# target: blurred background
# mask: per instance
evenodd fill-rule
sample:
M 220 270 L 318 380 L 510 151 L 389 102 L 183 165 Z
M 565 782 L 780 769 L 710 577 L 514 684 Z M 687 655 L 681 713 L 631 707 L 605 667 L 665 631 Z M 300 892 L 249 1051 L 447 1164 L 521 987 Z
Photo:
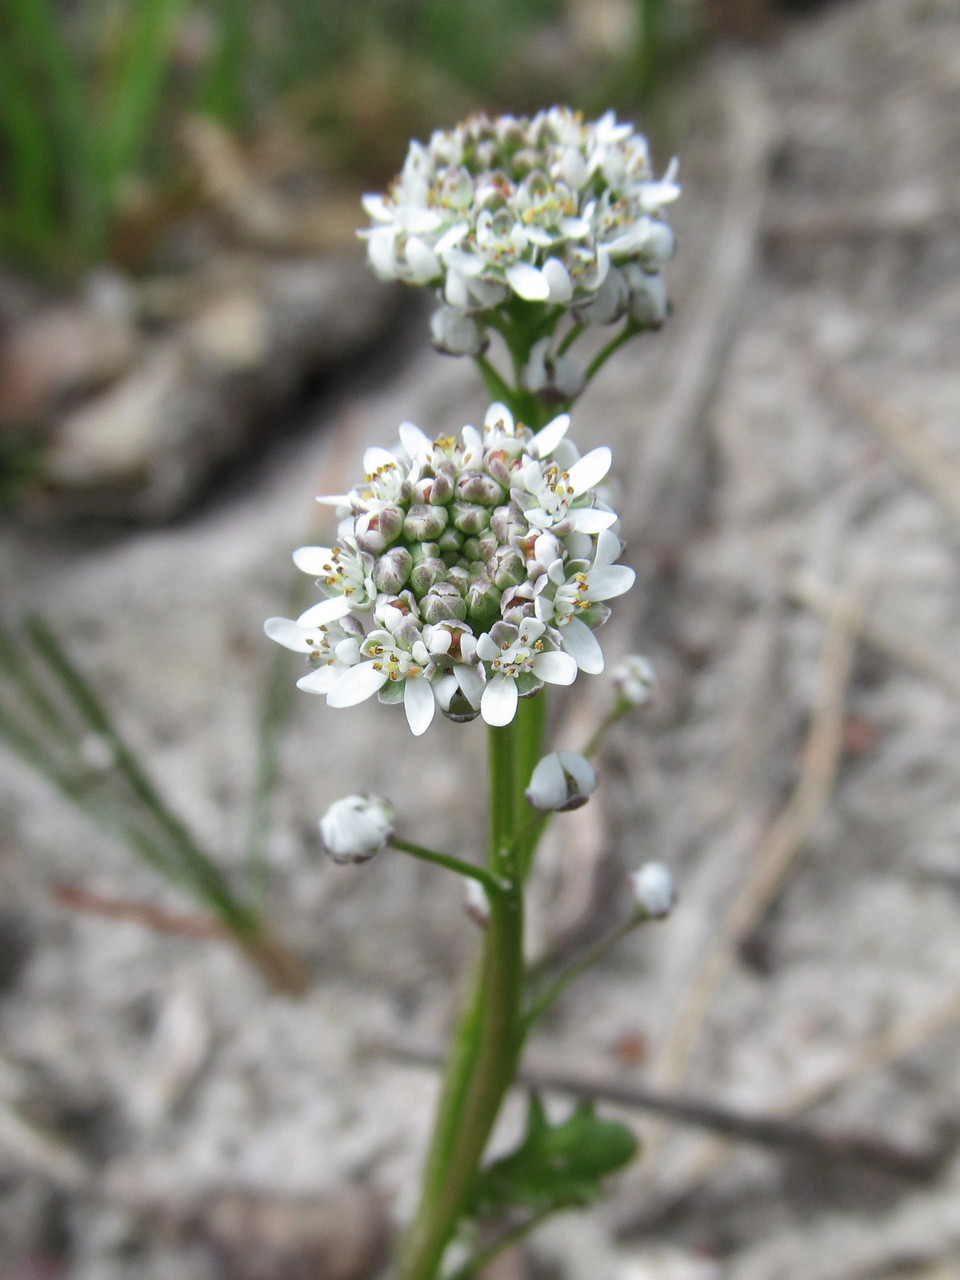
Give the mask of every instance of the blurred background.
M 626 872 L 648 857 L 668 862 L 682 892 L 672 920 L 634 936 L 565 998 L 531 1049 L 531 1070 L 575 1072 L 639 1131 L 646 1149 L 603 1208 L 559 1222 L 500 1262 L 494 1280 L 951 1280 L 960 1275 L 960 787 L 960 439 L 960 13 L 954 0 L 289 0 L 6 0 L 0 22 L 0 1280 L 374 1280 L 410 1200 L 434 1099 L 434 1075 L 397 1057 L 443 1044 L 475 935 L 444 872 L 385 854 L 365 868 L 334 868 L 320 855 L 316 819 L 338 795 L 368 789 L 393 799 L 408 839 L 473 853 L 483 824 L 481 727 L 443 724 L 415 743 L 384 706 L 335 712 L 293 689 L 297 662 L 262 639 L 262 618 L 299 609 L 289 551 L 332 536 L 312 497 L 350 487 L 364 446 L 393 443 L 400 420 L 451 433 L 485 411 L 474 368 L 428 348 L 429 299 L 376 281 L 362 259 L 360 195 L 389 183 L 409 144 L 476 111 L 530 113 L 556 102 L 632 120 L 649 138 L 657 173 L 680 155 L 679 251 L 667 278 L 675 315 L 614 359 L 573 415 L 577 441 L 613 445 L 623 535 L 640 583 L 604 631 L 606 654 L 647 653 L 660 681 L 652 707 L 609 738 L 600 796 L 550 833 L 530 920 L 531 958 L 571 955 L 618 919 Z M 557 744 L 578 748 L 608 705 L 600 677 L 581 680 L 553 714 Z M 721 1108 L 723 1119 L 652 1120 L 642 1092 Z

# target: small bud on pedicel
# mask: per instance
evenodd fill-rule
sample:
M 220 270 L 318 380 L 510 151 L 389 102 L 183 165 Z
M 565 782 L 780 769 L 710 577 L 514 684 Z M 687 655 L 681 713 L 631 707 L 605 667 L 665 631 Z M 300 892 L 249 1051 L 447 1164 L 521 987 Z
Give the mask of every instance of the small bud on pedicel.
M 648 918 L 661 919 L 669 915 L 676 901 L 677 893 L 672 875 L 664 864 L 657 862 L 647 862 L 629 876 L 631 888 L 638 911 Z
M 490 903 L 486 892 L 482 884 L 474 879 L 466 879 L 465 884 L 465 894 L 464 911 L 468 918 L 480 928 L 484 928 L 489 924 L 490 916 Z
M 648 660 L 640 655 L 629 655 L 612 668 L 611 676 L 618 698 L 634 707 L 644 706 L 650 701 L 655 683 L 654 671 Z
M 385 847 L 394 834 L 394 810 L 389 801 L 374 795 L 350 795 L 335 801 L 329 808 L 319 823 L 322 839 L 333 860 L 338 863 L 364 862 Z
M 534 808 L 543 811 L 569 811 L 583 806 L 597 786 L 597 774 L 588 760 L 577 752 L 562 751 L 549 754 L 541 759 L 535 768 L 525 794 L 528 801 Z

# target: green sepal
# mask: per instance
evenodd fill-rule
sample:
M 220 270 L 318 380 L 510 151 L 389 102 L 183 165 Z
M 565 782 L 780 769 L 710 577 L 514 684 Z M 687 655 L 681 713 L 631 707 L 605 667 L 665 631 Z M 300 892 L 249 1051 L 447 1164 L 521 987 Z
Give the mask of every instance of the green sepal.
M 525 1137 L 518 1148 L 479 1172 L 468 1205 L 468 1214 L 480 1220 L 496 1216 L 507 1210 L 521 1207 L 537 1214 L 589 1205 L 602 1195 L 601 1180 L 627 1165 L 635 1155 L 639 1145 L 633 1133 L 620 1123 L 596 1117 L 593 1103 L 580 1103 L 568 1118 L 557 1124 L 551 1124 L 538 1097 L 531 1093 Z

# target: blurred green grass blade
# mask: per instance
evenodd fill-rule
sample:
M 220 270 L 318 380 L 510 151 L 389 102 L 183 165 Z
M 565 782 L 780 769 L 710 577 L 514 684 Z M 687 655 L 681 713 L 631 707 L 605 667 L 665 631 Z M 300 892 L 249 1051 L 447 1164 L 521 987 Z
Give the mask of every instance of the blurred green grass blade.
M 135 755 L 120 736 L 95 692 L 71 662 L 51 631 L 40 618 L 33 616 L 25 621 L 26 630 L 38 653 L 45 661 L 92 730 L 102 736 L 112 750 L 116 766 L 136 796 L 171 842 L 181 868 L 181 876 L 233 932 L 243 936 L 252 936 L 259 931 L 257 915 L 234 896 L 224 876 L 200 848 L 185 825 L 168 807 L 140 765 Z
M 95 797 L 84 779 L 57 766 L 43 743 L 39 741 L 0 705 L 0 739 L 87 816 L 135 849 L 146 862 L 173 880 L 181 879 L 176 861 L 145 832 L 121 816 L 114 807 Z
M 220 0 L 218 11 L 219 40 L 217 50 L 203 79 L 197 97 L 197 107 L 235 130 L 241 128 L 246 118 L 245 82 L 251 44 L 250 21 L 250 7 L 247 0 Z
M 29 662 L 20 650 L 12 636 L 0 624 L 0 670 L 13 682 L 23 699 L 46 730 L 62 741 L 76 746 L 76 738 L 62 712 L 48 695 Z
M 27 88 L 21 68 L 16 64 L 11 44 L 0 37 L 0 143 L 6 154 L 10 188 L 8 208 L 4 211 L 3 238 L 14 250 L 41 258 L 56 229 L 55 190 L 56 159 L 53 151 L 49 127 L 35 95 Z
M 141 161 L 145 144 L 154 125 L 165 94 L 171 44 L 187 0 L 135 0 L 126 14 L 130 29 L 126 47 L 115 68 L 112 81 L 107 87 L 102 118 L 104 168 L 106 181 L 111 192 L 119 178 Z

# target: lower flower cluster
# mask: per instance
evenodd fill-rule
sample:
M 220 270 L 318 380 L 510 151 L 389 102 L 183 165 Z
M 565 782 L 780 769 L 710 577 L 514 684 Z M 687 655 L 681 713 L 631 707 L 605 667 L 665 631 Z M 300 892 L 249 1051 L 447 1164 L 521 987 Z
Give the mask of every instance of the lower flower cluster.
M 336 545 L 304 547 L 293 553 L 296 567 L 315 577 L 325 597 L 296 619 L 270 618 L 264 626 L 268 637 L 307 656 L 311 670 L 297 682 L 301 689 L 325 695 L 329 707 L 348 707 L 376 694 L 382 702 L 402 702 L 413 734 L 425 733 L 438 710 L 458 722 L 481 716 L 491 726 L 511 722 L 520 697 L 533 695 L 546 683 L 570 685 L 580 671 L 599 673 L 604 658 L 594 632 L 610 614 L 605 602 L 631 588 L 634 570 L 615 562 L 621 551 L 616 514 L 596 492 L 611 466 L 610 450 L 601 446 L 582 456 L 567 436 L 569 417 L 562 414 L 537 433 L 516 421 L 504 404 L 493 404 L 480 431 L 467 425 L 457 437 L 431 439 L 411 423 L 402 423 L 394 450 L 371 448 L 364 453 L 364 480 L 347 494 L 317 499 L 336 508 L 340 520 Z

